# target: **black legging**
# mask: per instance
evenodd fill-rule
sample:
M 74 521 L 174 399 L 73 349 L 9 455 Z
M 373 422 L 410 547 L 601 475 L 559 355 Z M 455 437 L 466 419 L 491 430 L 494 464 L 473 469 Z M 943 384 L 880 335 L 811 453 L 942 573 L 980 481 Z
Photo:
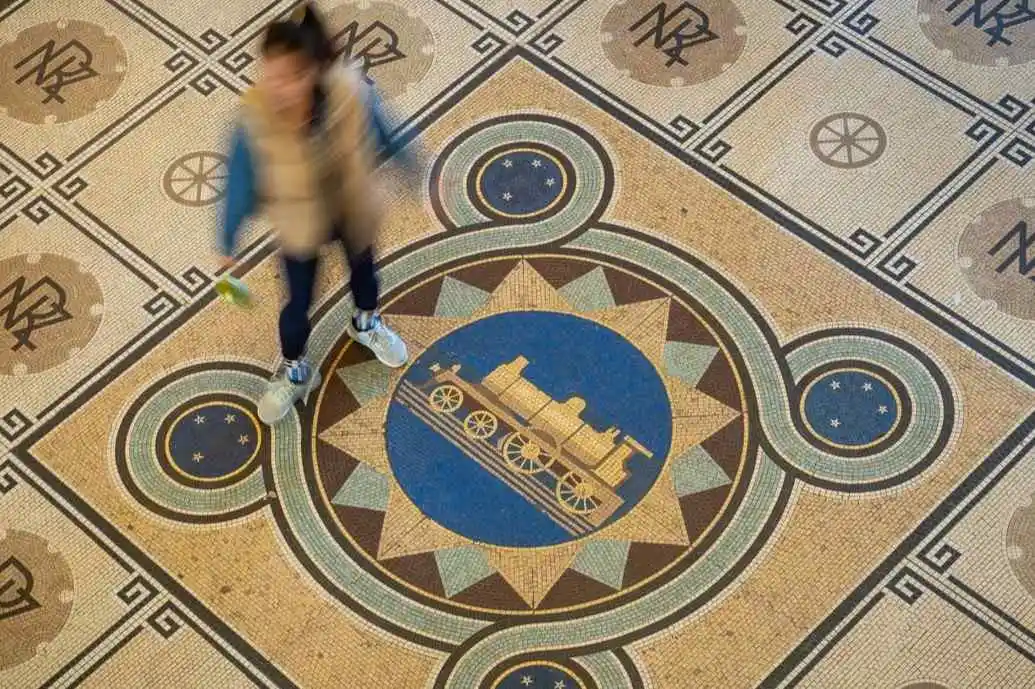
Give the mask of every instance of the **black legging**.
M 280 314 L 279 329 L 283 357 L 288 360 L 296 360 L 304 355 L 311 328 L 309 317 L 319 260 L 318 256 L 305 260 L 300 260 L 284 255 L 283 262 L 290 298 Z M 341 231 L 335 231 L 334 235 L 344 250 L 350 270 L 350 285 L 356 307 L 364 312 L 377 310 L 379 298 L 379 286 L 376 274 L 372 247 L 358 253 L 354 252 Z

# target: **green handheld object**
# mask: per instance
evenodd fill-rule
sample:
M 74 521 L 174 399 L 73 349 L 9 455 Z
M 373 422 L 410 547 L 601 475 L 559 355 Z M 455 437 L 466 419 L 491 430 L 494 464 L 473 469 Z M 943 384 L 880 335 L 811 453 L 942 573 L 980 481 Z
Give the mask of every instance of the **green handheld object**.
M 232 276 L 226 275 L 215 283 L 215 290 L 223 300 L 238 306 L 246 307 L 250 307 L 252 303 L 250 292 L 244 282 Z

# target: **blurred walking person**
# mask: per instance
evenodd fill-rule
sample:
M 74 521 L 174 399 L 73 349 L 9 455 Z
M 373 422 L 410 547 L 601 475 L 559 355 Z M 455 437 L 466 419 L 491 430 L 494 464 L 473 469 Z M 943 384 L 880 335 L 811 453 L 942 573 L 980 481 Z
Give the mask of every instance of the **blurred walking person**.
M 312 6 L 306 4 L 300 21 L 277 21 L 267 28 L 261 48 L 261 77 L 243 97 L 240 117 L 232 136 L 227 190 L 222 218 L 221 247 L 224 267 L 229 268 L 240 226 L 263 205 L 277 233 L 289 297 L 278 319 L 282 362 L 257 406 L 261 421 L 270 425 L 284 418 L 297 400 L 305 398 L 321 381 L 306 353 L 311 324 L 309 319 L 321 247 L 332 240 L 342 246 L 350 269 L 350 286 L 356 310 L 350 322 L 345 325 L 353 339 L 370 349 L 385 366 L 402 367 L 408 359 L 407 346 L 378 313 L 380 295 L 373 247 L 381 217 L 374 180 L 374 135 L 386 141 L 383 122 L 370 120 L 375 95 L 357 70 L 334 64 L 333 46 Z

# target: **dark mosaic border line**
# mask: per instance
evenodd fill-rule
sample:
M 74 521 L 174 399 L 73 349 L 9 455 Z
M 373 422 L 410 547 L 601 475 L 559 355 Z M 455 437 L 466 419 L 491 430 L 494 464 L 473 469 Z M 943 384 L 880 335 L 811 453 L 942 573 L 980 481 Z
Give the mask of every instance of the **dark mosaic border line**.
M 101 645 L 125 627 L 127 623 L 161 594 L 144 577 L 137 576 L 119 591 L 117 595 L 123 602 L 129 604 L 129 609 L 119 618 L 42 684 L 41 688 L 49 688 L 66 679 L 70 672 Z M 122 641 L 102 655 L 99 660 L 75 677 L 70 686 L 76 686 L 88 677 L 98 665 L 102 663 L 126 642 Z
M 5 150 L 7 149 L 0 144 L 0 171 L 6 179 L 0 187 L 0 217 L 32 191 L 34 187 L 13 168 L 14 163 L 6 157 Z M 14 220 L 9 218 L 0 222 L 0 231 Z M 11 163 L 11 167 L 4 164 L 5 160 Z
M 41 480 L 36 470 L 40 465 L 34 460 L 28 461 L 18 456 L 33 473 L 29 473 L 16 463 L 8 461 L 0 462 L 0 472 L 7 469 L 29 485 L 63 515 L 79 528 L 96 545 L 108 556 L 113 560 L 127 573 L 134 573 L 136 570 L 131 562 L 126 559 L 113 547 L 108 544 L 85 524 L 83 518 L 76 512 L 67 508 L 40 484 L 50 485 L 48 481 Z M 5 483 L 0 483 L 0 495 L 6 493 L 13 485 L 9 486 Z M 69 501 L 74 505 L 74 501 Z
M 989 611 L 1018 631 L 1030 641 L 1035 642 L 1035 633 L 1029 628 L 1007 612 L 982 595 L 975 589 L 951 574 L 945 578 L 953 588 L 959 591 L 985 609 Z M 1035 662 L 1035 655 L 1030 658 Z
M 612 652 L 619 661 L 631 683 L 631 689 L 647 689 L 639 669 L 634 661 L 625 648 L 615 648 Z
M 228 661 L 257 686 L 268 686 L 268 682 L 259 677 L 246 665 L 227 650 L 227 640 L 213 635 L 209 629 L 197 623 L 190 614 L 185 614 L 178 606 L 176 602 L 169 600 L 147 619 L 148 624 L 165 639 L 170 638 L 185 625 L 197 634 L 219 652 Z M 287 686 L 277 680 L 277 686 Z
M 104 653 L 95 659 L 87 669 L 75 678 L 74 681 L 67 685 L 70 688 L 77 687 L 85 681 L 110 660 L 144 630 L 143 626 L 138 625 L 125 635 L 115 644 Z M 49 687 L 54 686 L 53 682 L 49 682 L 43 687 Z
M 463 5 L 471 12 L 482 16 L 511 35 L 517 37 L 521 36 L 533 26 L 537 20 L 521 11 L 516 9 L 512 11 L 505 17 L 501 18 L 482 8 L 476 0 L 453 0 Z M 444 0 L 435 0 L 440 4 L 446 4 Z M 463 12 L 457 8 L 450 8 L 459 13 Z
M 918 569 L 908 564 L 902 566 L 887 585 L 888 589 L 907 604 L 911 605 L 921 598 L 925 592 L 931 592 L 983 629 L 1028 660 L 1035 664 L 1035 653 L 1025 648 L 998 629 L 991 625 L 964 605 L 937 581 Z
M 884 594 L 882 590 L 884 583 L 892 573 L 904 567 L 907 560 L 928 539 L 938 542 L 957 523 L 1030 452 L 1035 449 L 1035 437 L 1028 438 L 1035 429 L 1035 413 L 1014 429 L 1006 439 L 945 499 L 894 550 L 864 581 L 785 658 L 758 687 L 763 688 L 772 687 L 793 678 L 793 686 L 813 668 L 848 632 L 863 617 L 868 614 Z M 980 484 L 997 471 L 1001 472 L 982 488 Z M 976 623 L 986 626 L 984 622 L 966 612 Z M 956 515 L 951 514 L 961 504 L 966 505 Z M 817 655 L 809 660 L 809 655 L 817 649 Z

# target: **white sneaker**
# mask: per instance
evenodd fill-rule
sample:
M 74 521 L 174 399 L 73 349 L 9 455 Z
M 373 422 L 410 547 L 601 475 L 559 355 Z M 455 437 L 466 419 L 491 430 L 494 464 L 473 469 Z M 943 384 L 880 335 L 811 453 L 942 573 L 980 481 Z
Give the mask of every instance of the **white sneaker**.
M 286 365 L 281 365 L 280 370 L 271 380 L 266 390 L 258 404 L 258 415 L 261 421 L 268 425 L 272 425 L 283 419 L 290 411 L 296 401 L 304 398 L 321 383 L 321 377 L 319 371 L 313 370 L 305 383 L 295 384 L 288 377 L 288 370 Z
M 364 331 L 359 331 L 350 323 L 349 331 L 351 336 L 354 340 L 370 349 L 383 364 L 392 368 L 399 368 L 406 364 L 408 357 L 408 353 L 406 345 L 402 338 L 385 324 L 380 315 L 374 317 L 372 327 Z

